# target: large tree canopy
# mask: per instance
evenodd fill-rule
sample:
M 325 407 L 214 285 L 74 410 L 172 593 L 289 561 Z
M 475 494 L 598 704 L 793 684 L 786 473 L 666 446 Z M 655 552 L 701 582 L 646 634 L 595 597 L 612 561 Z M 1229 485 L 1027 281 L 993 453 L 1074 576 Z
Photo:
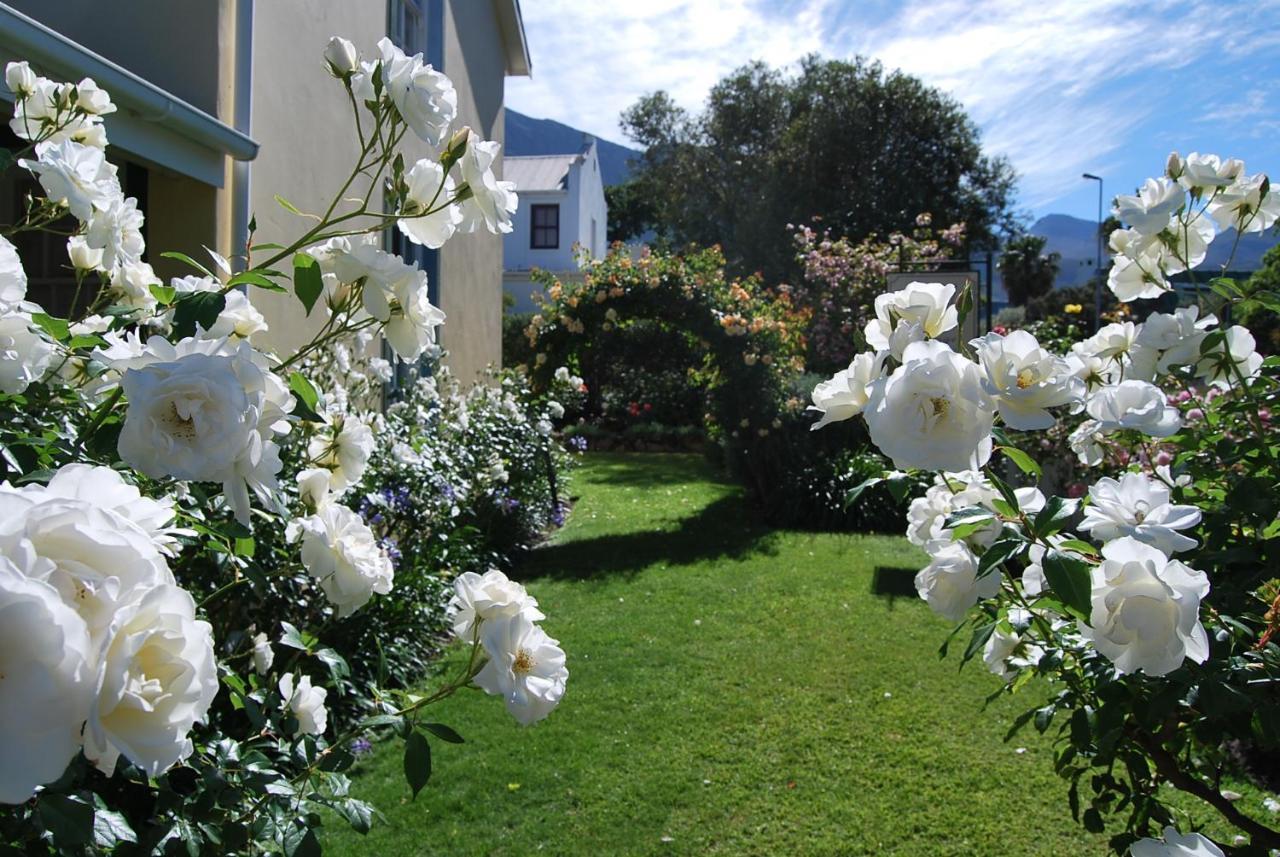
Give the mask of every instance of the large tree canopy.
M 785 226 L 819 217 L 834 233 L 855 237 L 909 229 L 919 211 L 929 211 L 938 222 L 967 222 L 969 240 L 977 246 L 993 246 L 997 235 L 1012 226 L 1010 200 L 1015 178 L 1008 161 L 983 155 L 978 130 L 955 100 L 909 75 L 885 72 L 879 63 L 867 60 L 831 61 L 810 55 L 792 76 L 756 61 L 733 72 L 713 87 L 703 113 L 691 116 L 662 91 L 647 95 L 622 114 L 623 130 L 645 150 L 628 193 L 647 202 L 654 232 L 677 243 L 721 244 L 734 271 L 759 271 L 772 281 L 795 274 L 793 249 Z

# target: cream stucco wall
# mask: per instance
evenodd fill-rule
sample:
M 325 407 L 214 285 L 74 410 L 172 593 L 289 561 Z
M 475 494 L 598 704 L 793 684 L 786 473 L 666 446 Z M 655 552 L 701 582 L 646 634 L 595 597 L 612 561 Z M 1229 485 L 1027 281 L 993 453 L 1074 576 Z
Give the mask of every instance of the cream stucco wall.
M 443 345 L 449 352 L 449 365 L 461 380 L 474 380 L 487 366 L 501 364 L 501 336 L 503 249 L 502 237 L 481 231 L 453 238 L 440 252 L 440 298 L 448 319 L 443 328 Z M 505 143 L 503 100 L 506 64 L 494 3 L 486 0 L 450 0 L 445 5 L 444 73 L 452 79 L 459 94 L 458 125 L 470 125 L 482 138 Z

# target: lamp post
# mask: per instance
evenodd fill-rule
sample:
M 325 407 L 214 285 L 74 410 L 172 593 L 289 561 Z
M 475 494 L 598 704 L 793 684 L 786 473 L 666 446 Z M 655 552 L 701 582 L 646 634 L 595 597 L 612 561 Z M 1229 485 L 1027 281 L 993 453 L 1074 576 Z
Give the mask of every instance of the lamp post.
M 1102 217 L 1103 207 L 1103 178 L 1089 173 L 1083 173 L 1082 179 L 1096 181 L 1098 185 L 1097 243 L 1096 258 L 1094 308 L 1095 330 L 1101 328 L 1102 278 L 1102 235 L 1103 221 Z

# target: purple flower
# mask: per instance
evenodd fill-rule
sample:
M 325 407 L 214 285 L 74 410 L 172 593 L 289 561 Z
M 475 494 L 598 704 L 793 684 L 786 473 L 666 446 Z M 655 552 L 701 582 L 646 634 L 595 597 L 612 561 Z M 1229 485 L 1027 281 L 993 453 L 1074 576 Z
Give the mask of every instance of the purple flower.
M 588 444 L 586 437 L 579 435 L 575 435 L 568 439 L 567 443 L 570 448 L 578 452 L 585 452 L 587 448 Z
M 356 738 L 351 742 L 349 747 L 350 751 L 353 756 L 362 756 L 372 752 L 373 747 L 371 742 L 364 738 Z

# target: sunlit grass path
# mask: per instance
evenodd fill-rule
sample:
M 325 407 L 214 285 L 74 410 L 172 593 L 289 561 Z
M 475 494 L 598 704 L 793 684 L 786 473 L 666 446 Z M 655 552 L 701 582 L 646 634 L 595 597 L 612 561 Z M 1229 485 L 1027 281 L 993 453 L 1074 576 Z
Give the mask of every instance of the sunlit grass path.
M 544 626 L 567 650 L 571 675 L 566 700 L 548 721 L 526 730 L 515 725 L 497 699 L 468 692 L 445 702 L 432 717 L 456 727 L 469 741 L 463 746 L 434 742 L 433 782 L 410 803 L 395 743 L 358 767 L 354 791 L 387 811 L 388 820 L 365 838 L 347 833 L 330 835 L 325 853 L 393 855 L 674 854 L 1076 855 L 1105 853 L 1104 839 L 1083 833 L 1065 811 L 1066 785 L 1051 772 L 1050 742 L 1029 730 L 1007 745 L 1001 740 L 1013 717 L 1036 699 L 1002 699 L 982 713 L 982 698 L 998 684 L 977 662 L 958 673 L 956 656 L 940 662 L 935 653 L 950 625 L 929 613 L 910 586 L 921 556 L 902 538 L 770 531 L 755 524 L 738 491 L 694 455 L 591 455 L 573 482 L 579 500 L 569 523 L 552 544 L 540 549 L 520 574 L 549 617 Z

